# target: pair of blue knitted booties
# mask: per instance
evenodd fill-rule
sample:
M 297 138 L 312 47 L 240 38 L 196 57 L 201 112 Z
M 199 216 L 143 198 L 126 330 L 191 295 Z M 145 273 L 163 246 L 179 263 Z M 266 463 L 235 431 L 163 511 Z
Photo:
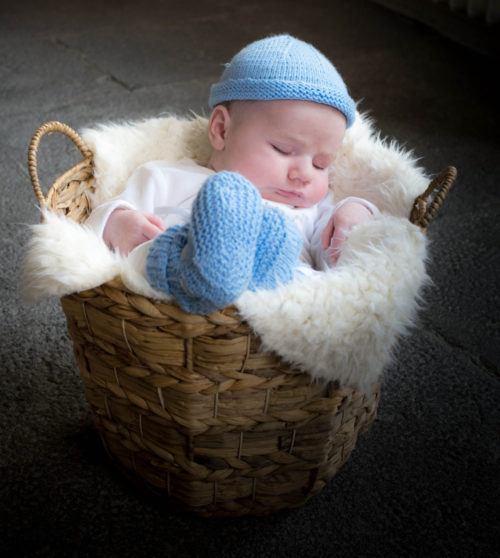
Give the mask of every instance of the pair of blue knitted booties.
M 300 234 L 294 223 L 276 209 L 263 206 L 260 194 L 251 182 L 238 173 L 223 171 L 209 177 L 203 185 L 194 201 L 190 223 L 171 227 L 156 237 L 148 253 L 146 264 L 147 277 L 152 287 L 173 296 L 184 310 L 193 313 L 208 313 L 232 303 L 246 290 L 269 289 L 291 281 L 295 267 L 299 264 L 301 245 Z

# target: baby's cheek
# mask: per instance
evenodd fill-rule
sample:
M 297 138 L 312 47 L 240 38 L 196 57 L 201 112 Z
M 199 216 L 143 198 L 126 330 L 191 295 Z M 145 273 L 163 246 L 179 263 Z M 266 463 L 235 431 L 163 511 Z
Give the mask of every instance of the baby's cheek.
M 326 178 L 320 180 L 316 183 L 314 188 L 311 194 L 311 201 L 312 201 L 311 205 L 314 205 L 323 199 L 327 195 L 328 191 L 328 180 L 326 174 Z

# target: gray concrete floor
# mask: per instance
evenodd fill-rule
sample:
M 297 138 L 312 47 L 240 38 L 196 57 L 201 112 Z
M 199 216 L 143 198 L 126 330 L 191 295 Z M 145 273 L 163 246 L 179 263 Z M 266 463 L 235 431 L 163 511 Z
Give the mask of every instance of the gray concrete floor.
M 0 7 L 0 163 L 3 173 L 0 228 L 1 336 L 0 372 L 1 414 L 1 491 L 0 552 L 5 556 L 212 556 L 225 557 L 422 556 L 484 557 L 498 555 L 499 536 L 498 491 L 498 355 L 498 272 L 500 156 L 497 63 L 445 38 L 434 31 L 365 0 L 294 1 L 276 0 L 245 2 L 222 0 L 69 2 L 21 1 Z M 250 40 L 285 31 L 313 43 L 337 64 L 361 110 L 369 112 L 383 135 L 414 151 L 430 175 L 451 163 L 459 169 L 459 181 L 429 231 L 431 246 L 429 271 L 435 283 L 426 291 L 419 325 L 398 347 L 396 363 L 386 371 L 379 417 L 346 464 L 323 492 L 298 510 L 264 519 L 204 520 L 172 512 L 143 500 L 116 477 L 101 448 L 90 419 L 58 301 L 48 301 L 31 308 L 21 305 L 17 292 L 23 248 L 29 234 L 26 225 L 38 222 L 39 216 L 26 168 L 27 146 L 34 131 L 45 121 L 57 119 L 77 129 L 99 122 L 142 118 L 168 113 L 206 112 L 208 86 L 220 75 L 222 64 Z M 69 141 L 53 136 L 44 139 L 38 160 L 44 186 L 79 159 Z

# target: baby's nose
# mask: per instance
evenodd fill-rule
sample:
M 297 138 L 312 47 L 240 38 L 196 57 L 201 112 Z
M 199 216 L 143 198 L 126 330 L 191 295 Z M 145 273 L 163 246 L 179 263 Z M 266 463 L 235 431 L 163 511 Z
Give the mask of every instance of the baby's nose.
M 310 182 L 311 178 L 311 170 L 307 168 L 307 164 L 295 164 L 290 168 L 288 176 L 291 181 L 298 186 L 305 185 Z

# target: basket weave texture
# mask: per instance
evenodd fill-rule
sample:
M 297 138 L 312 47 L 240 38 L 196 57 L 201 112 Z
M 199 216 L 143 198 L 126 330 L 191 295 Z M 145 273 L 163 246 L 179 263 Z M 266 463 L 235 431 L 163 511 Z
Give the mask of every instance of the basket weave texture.
M 307 374 L 293 369 L 274 354 L 260 351 L 260 340 L 232 306 L 207 315 L 196 315 L 185 312 L 173 302 L 155 301 L 128 291 L 120 280 L 116 279 L 93 289 L 65 296 L 61 300 L 86 396 L 103 443 L 111 456 L 133 478 L 180 507 L 203 516 L 238 516 L 246 514 L 265 514 L 298 506 L 320 491 L 349 457 L 359 437 L 375 419 L 379 398 L 379 385 L 375 384 L 369 397 L 361 391 L 333 383 L 313 383 Z M 95 184 L 92 154 L 73 129 L 56 122 L 50 122 L 41 127 L 34 136 L 29 150 L 29 167 L 35 192 L 43 207 L 83 223 L 90 211 L 89 196 Z M 45 197 L 41 192 L 36 169 L 36 156 L 40 137 L 54 131 L 62 132 L 73 140 L 84 156 L 83 160 L 56 180 Z M 425 199 L 416 201 L 412 221 L 425 227 L 437 210 L 429 217 Z M 444 183 L 448 190 L 454 180 L 448 170 L 425 196 Z

